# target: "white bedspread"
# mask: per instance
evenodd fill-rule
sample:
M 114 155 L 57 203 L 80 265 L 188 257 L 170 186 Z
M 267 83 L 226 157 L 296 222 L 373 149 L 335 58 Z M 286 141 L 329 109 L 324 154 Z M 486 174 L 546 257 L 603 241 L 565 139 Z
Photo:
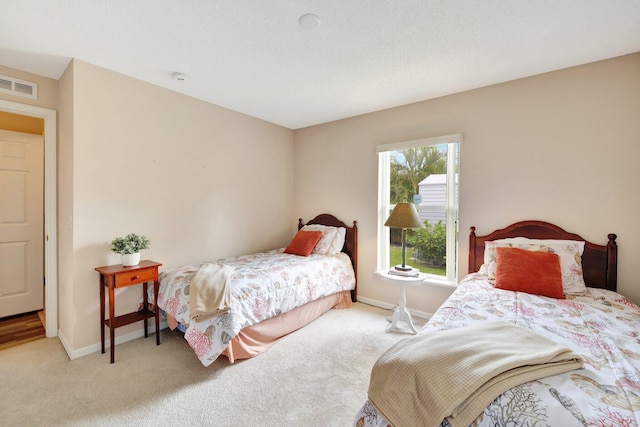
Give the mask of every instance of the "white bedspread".
M 570 297 L 562 300 L 493 288 L 481 274 L 473 274 L 464 279 L 450 298 L 437 311 L 419 333 L 464 327 L 486 321 L 503 320 L 528 328 L 566 346 L 584 358 L 584 369 L 551 376 L 514 387 L 497 397 L 471 424 L 475 427 L 504 426 L 640 426 L 640 308 L 619 294 L 602 289 L 588 288 L 587 295 Z M 368 400 L 356 414 L 354 425 L 361 427 L 385 427 L 389 424 Z M 448 423 L 445 419 L 440 426 L 447 427 Z
M 225 265 L 234 269 L 230 277 L 231 299 L 231 310 L 223 314 L 195 320 L 191 318 L 189 306 L 190 284 L 193 276 L 201 266 L 197 264 L 183 266 L 161 273 L 158 306 L 185 327 L 185 338 L 203 365 L 208 366 L 221 354 L 231 340 L 242 328 L 256 324 L 264 320 L 289 311 L 310 301 L 339 292 L 354 289 L 355 285 L 355 275 L 349 257 L 343 253 L 331 256 L 313 254 L 308 257 L 286 254 L 281 249 L 267 252 L 231 258 L 223 260 Z

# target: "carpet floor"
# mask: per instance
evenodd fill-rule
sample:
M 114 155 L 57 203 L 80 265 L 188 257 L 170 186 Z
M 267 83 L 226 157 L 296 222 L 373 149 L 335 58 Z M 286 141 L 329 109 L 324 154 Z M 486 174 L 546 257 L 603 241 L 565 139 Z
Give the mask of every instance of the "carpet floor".
M 397 341 L 409 337 L 408 329 L 385 333 L 390 311 L 359 303 L 348 309 L 330 311 L 306 327 L 287 336 L 261 356 L 231 364 L 223 356 L 207 368 L 203 367 L 180 334 L 166 330 L 161 331 L 161 346 L 156 346 L 154 337 L 136 339 L 116 347 L 116 363 L 109 364 L 109 350 L 104 354 L 96 353 L 70 362 L 58 338 L 42 339 L 0 352 L 0 419 L 3 426 L 295 426 L 352 426 L 355 414 L 366 399 L 370 370 L 380 354 Z

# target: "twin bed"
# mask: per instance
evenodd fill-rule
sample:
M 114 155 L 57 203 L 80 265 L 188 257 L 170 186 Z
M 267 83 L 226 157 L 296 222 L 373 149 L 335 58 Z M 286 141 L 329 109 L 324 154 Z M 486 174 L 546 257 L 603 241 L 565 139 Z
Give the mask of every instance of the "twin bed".
M 400 341 L 382 355 L 372 370 L 368 399 L 355 415 L 355 427 L 376 427 L 417 425 L 464 426 L 640 426 L 640 308 L 617 292 L 617 248 L 614 234 L 609 234 L 605 245 L 589 242 L 554 225 L 539 221 L 524 221 L 479 237 L 472 226 L 469 238 L 469 272 L 448 300 L 439 308 L 416 336 Z M 171 328 L 179 328 L 203 365 L 208 366 L 222 354 L 232 361 L 252 357 L 266 350 L 283 336 L 307 324 L 330 309 L 350 306 L 357 297 L 357 225 L 349 226 L 331 215 L 323 214 L 304 224 L 299 220 L 298 231 L 321 231 L 321 237 L 308 256 L 292 255 L 286 249 L 181 267 L 161 273 L 158 303 Z M 537 344 L 527 348 L 528 341 L 557 344 L 567 356 L 563 370 L 508 386 L 482 404 L 487 395 L 468 387 L 478 382 L 474 375 L 481 355 L 496 359 L 494 353 L 510 343 L 507 334 L 521 340 L 524 357 L 538 349 Z M 229 304 L 216 315 L 192 316 L 192 283 L 204 270 L 204 265 L 228 268 Z M 409 347 L 428 358 L 432 348 L 444 349 L 450 357 L 456 351 L 441 340 L 461 337 L 467 353 L 441 372 L 407 357 L 393 364 Z M 444 400 L 454 411 L 429 413 L 436 400 Z M 325 251 L 327 240 L 335 230 L 333 251 Z M 344 230 L 344 240 L 335 240 L 338 230 Z M 546 368 L 549 362 L 527 365 Z M 495 376 L 521 369 L 521 365 Z M 437 383 L 445 383 L 445 388 L 436 388 Z
M 332 308 L 348 308 L 357 297 L 356 277 L 357 267 L 357 222 L 350 227 L 330 214 L 320 214 L 306 224 L 299 220 L 297 234 L 287 248 L 200 264 L 185 265 L 161 273 L 157 305 L 162 311 L 170 328 L 180 330 L 202 364 L 207 367 L 221 355 L 225 355 L 230 362 L 255 356 L 266 350 L 285 335 L 306 325 Z M 300 236 L 313 237 L 316 242 L 300 250 Z
M 372 369 L 368 399 L 356 414 L 354 425 L 358 427 L 419 425 L 462 426 L 640 426 L 640 308 L 617 292 L 617 248 L 614 234 L 609 234 L 605 245 L 600 245 L 589 242 L 552 224 L 538 221 L 523 221 L 484 236 L 476 236 L 474 226 L 470 233 L 469 273 L 446 302 L 441 306 L 416 336 L 402 341 L 384 353 Z M 471 376 L 481 367 L 473 364 L 487 353 L 491 362 L 497 359 L 499 350 L 509 341 L 506 336 L 492 332 L 496 325 L 506 331 L 515 330 L 516 338 L 533 336 L 557 344 L 573 356 L 571 365 L 563 372 L 540 376 L 504 388 L 487 399 L 482 388 L 470 388 L 476 379 Z M 440 375 L 405 355 L 420 353 L 424 361 L 439 349 L 444 340 L 447 357 L 457 356 L 455 363 L 446 367 L 448 374 Z M 456 336 L 464 337 L 458 355 L 452 346 Z M 506 366 L 495 378 L 502 380 L 501 375 L 515 372 Z M 440 406 L 434 405 L 443 395 L 452 400 Z M 464 411 L 475 406 L 479 408 L 470 417 Z M 494 377 L 490 375 L 478 382 L 489 384 Z M 551 366 L 538 362 L 525 366 Z M 524 357 L 535 351 L 526 350 Z M 438 382 L 447 383 L 438 389 Z

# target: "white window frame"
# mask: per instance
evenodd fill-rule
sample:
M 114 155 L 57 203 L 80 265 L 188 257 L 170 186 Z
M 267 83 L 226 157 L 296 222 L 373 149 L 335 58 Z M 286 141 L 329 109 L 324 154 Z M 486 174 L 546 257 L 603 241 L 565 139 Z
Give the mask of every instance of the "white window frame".
M 390 212 L 393 207 L 390 202 L 390 152 L 426 146 L 448 144 L 447 156 L 451 155 L 455 144 L 458 144 L 458 157 L 463 138 L 462 134 L 448 135 L 380 145 L 376 146 L 378 157 L 378 239 L 377 249 L 378 257 L 377 267 L 378 271 L 389 269 L 389 249 L 390 233 L 389 228 L 384 226 Z M 457 242 L 458 230 L 458 208 L 459 200 L 455 194 L 455 187 L 456 177 L 455 162 L 447 158 L 447 199 L 446 203 L 447 215 L 446 237 L 447 247 L 447 259 L 456 259 L 455 263 L 447 262 L 446 271 L 446 277 L 428 274 L 425 282 L 437 284 L 452 285 L 457 285 L 458 246 Z

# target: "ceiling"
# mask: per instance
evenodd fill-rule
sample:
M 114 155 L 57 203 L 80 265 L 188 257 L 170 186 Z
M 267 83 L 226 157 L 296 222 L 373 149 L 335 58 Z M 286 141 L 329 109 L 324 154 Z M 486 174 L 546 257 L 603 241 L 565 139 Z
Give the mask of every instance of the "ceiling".
M 296 129 L 550 71 L 640 51 L 640 0 L 222 0 L 2 0 L 0 19 L 0 64 L 56 79 L 61 77 L 71 57 L 292 129 Z M 321 21 L 316 29 L 298 23 L 300 16 L 313 13 Z M 178 71 L 189 78 L 180 82 L 171 76 Z

